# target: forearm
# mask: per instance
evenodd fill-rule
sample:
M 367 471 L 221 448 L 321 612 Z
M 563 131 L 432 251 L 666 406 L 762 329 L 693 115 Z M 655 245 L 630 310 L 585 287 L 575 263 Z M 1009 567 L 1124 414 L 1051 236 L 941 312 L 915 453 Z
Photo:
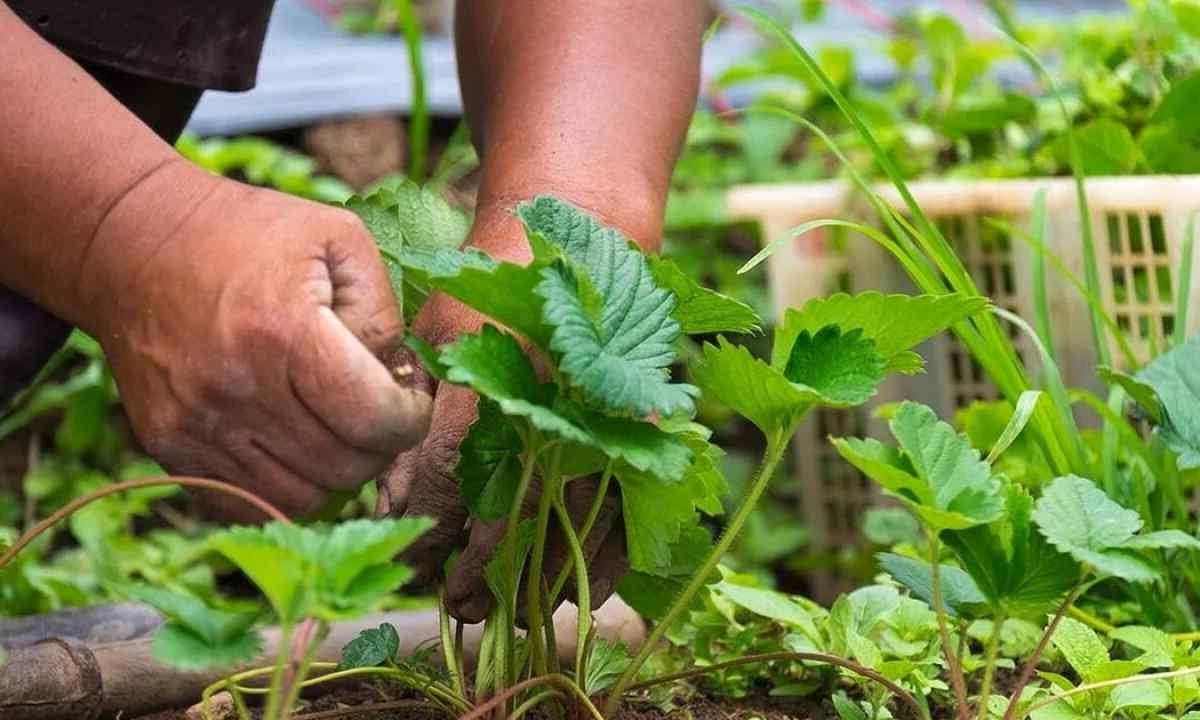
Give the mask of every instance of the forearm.
M 93 247 L 99 227 L 127 195 L 145 178 L 172 169 L 178 154 L 92 80 L 88 74 L 26 27 L 4 4 L 0 3 L 0 116 L 0 136 L 5 139 L 0 155 L 0 206 L 3 210 L 3 223 L 0 227 L 0 282 L 37 301 L 61 317 L 78 324 L 84 307 L 96 298 L 85 298 L 84 264 L 94 265 L 97 252 L 111 255 L 101 265 L 109 266 L 139 252 L 138 238 L 129 238 L 127 247 Z
M 511 236 L 514 223 L 507 211 L 515 202 L 542 193 L 553 193 L 577 204 L 620 229 L 649 250 L 657 250 L 671 172 L 692 114 L 698 89 L 701 41 L 709 10 L 704 0 L 661 0 L 637 3 L 618 0 L 474 0 L 459 3 L 457 22 L 459 66 L 466 113 L 483 162 L 476 235 L 484 245 Z

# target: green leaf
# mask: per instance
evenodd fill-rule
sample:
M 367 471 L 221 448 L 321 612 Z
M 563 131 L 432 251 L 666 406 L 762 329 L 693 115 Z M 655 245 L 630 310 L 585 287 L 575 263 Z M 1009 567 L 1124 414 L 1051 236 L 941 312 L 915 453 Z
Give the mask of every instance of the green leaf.
M 1017 618 L 1039 619 L 1054 606 L 1079 580 L 1079 565 L 1069 556 L 1054 549 L 1035 528 L 1032 521 L 1033 500 L 1026 489 L 1015 483 L 1008 483 L 1006 491 L 1006 518 L 992 524 L 944 534 L 944 538 L 996 613 Z
M 479 399 L 478 418 L 471 426 L 466 437 L 461 444 L 456 473 L 459 478 L 462 497 L 473 517 L 489 521 L 500 520 L 511 508 L 522 471 L 522 438 L 508 417 L 504 415 L 497 403 L 487 397 Z
M 673 294 L 657 286 L 646 257 L 615 230 L 606 227 L 572 205 L 544 195 L 517 207 L 517 213 L 530 233 L 540 233 L 563 249 L 571 264 L 560 262 L 544 271 L 539 293 L 546 301 L 544 317 L 554 329 L 550 345 L 559 355 L 559 369 L 578 387 L 587 401 L 610 413 L 638 415 L 692 413 L 694 387 L 669 383 L 669 366 L 675 360 L 674 344 L 682 332 L 672 316 L 677 304 Z M 592 287 L 603 303 L 597 315 L 590 312 L 580 293 L 582 288 Z
M 674 294 L 677 303 L 672 315 L 684 333 L 690 335 L 726 332 L 735 333 L 752 333 L 760 331 L 761 320 L 751 307 L 742 302 L 702 286 L 670 260 L 655 257 L 650 259 L 650 267 L 658 285 Z
M 1075 140 L 1079 147 L 1083 174 L 1090 176 L 1113 175 L 1122 175 L 1130 173 L 1137 164 L 1139 157 L 1138 147 L 1129 129 L 1125 124 L 1109 118 L 1100 118 L 1074 129 Z M 1067 135 L 1062 135 L 1054 144 L 1055 154 L 1066 161 L 1070 156 Z
M 677 480 L 688 466 L 692 456 L 683 440 L 661 430 L 652 424 L 631 419 L 602 416 L 557 395 L 555 385 L 538 382 L 531 362 L 513 336 L 487 325 L 477 334 L 463 335 L 443 349 L 440 359 L 450 382 L 467 386 L 495 402 L 506 415 L 524 418 L 541 431 L 563 439 L 600 450 L 609 457 L 623 461 L 639 471 L 647 472 L 663 480 Z
M 403 180 L 397 183 L 392 183 L 377 192 L 395 211 L 407 245 L 420 248 L 458 248 L 466 241 L 471 222 L 466 214 L 450 205 L 434 188 L 422 187 L 409 180 Z
M 258 616 L 256 612 L 239 612 L 210 608 L 198 599 L 145 585 L 131 585 L 123 588 L 124 595 L 152 606 L 166 617 L 167 621 L 155 632 L 151 648 L 155 658 L 169 665 L 183 669 L 227 668 L 252 660 L 261 652 L 262 640 L 258 632 L 251 629 Z
M 1152 582 L 1159 574 L 1137 555 L 1124 548 L 1142 527 L 1142 520 L 1136 512 L 1123 508 L 1113 501 L 1089 480 L 1075 476 L 1064 476 L 1056 479 L 1046 488 L 1036 504 L 1033 516 L 1039 530 L 1056 548 L 1101 572 L 1133 582 Z
M 669 367 L 675 358 L 674 344 L 680 334 L 678 324 L 670 317 L 675 301 L 670 294 L 655 288 L 644 257 L 626 247 L 626 260 L 612 259 L 618 268 L 607 287 L 598 285 L 594 279 L 563 263 L 544 270 L 538 292 L 544 298 L 543 319 L 554 328 L 549 347 L 558 354 L 558 367 L 591 404 L 609 413 L 641 416 L 691 414 L 694 410 L 695 387 L 669 382 Z M 602 299 L 597 308 L 596 297 Z
M 339 669 L 349 669 L 365 667 L 376 667 L 390 663 L 395 659 L 399 651 L 400 638 L 396 629 L 391 623 L 382 623 L 378 627 L 364 630 L 343 648 L 339 665 Z
M 276 539 L 266 534 L 266 529 L 277 525 L 268 525 L 260 528 L 236 527 L 220 532 L 210 540 L 211 546 L 244 573 L 267 599 L 282 625 L 292 625 L 310 613 L 314 600 L 312 563 L 298 548 L 279 544 Z
M 911 362 L 911 357 L 900 354 L 988 307 L 987 298 L 957 294 L 908 296 L 867 292 L 858 295 L 838 294 L 812 300 L 799 309 L 789 309 L 776 333 L 771 365 L 779 369 L 786 367 L 796 340 L 802 332 L 807 331 L 811 335 L 830 325 L 836 325 L 845 333 L 861 329 L 863 338 L 874 341 L 876 351 L 888 362 L 899 356 L 906 362 Z
M 501 261 L 490 267 L 464 266 L 451 273 L 431 277 L 430 285 L 484 314 L 501 325 L 524 336 L 535 345 L 544 349 L 549 347 L 552 329 L 543 320 L 543 298 L 537 290 L 543 279 L 544 266 L 537 264 L 523 266 Z
M 877 557 L 882 568 L 892 576 L 895 580 L 909 589 L 913 596 L 932 605 L 933 600 L 932 585 L 932 571 L 929 563 L 890 553 L 880 553 Z M 972 610 L 972 606 L 982 606 L 987 600 L 971 577 L 961 569 L 953 566 L 942 564 L 939 569 L 943 592 L 943 600 L 948 614 L 955 617 Z
M 1134 661 L 1148 668 L 1172 668 L 1174 664 L 1175 642 L 1169 634 L 1157 628 L 1138 626 L 1127 626 L 1118 628 L 1111 633 L 1111 637 L 1115 640 L 1128 644 L 1144 652 Z
M 1157 430 L 1165 442 L 1178 456 L 1178 467 L 1185 470 L 1200 467 L 1200 334 L 1160 356 L 1135 375 L 1136 381 L 1152 388 L 1161 405 L 1162 417 Z M 1146 398 L 1135 395 L 1135 400 L 1152 405 Z M 1153 418 L 1154 414 L 1152 406 L 1147 408 Z
M 257 632 L 247 631 L 221 644 L 212 644 L 176 621 L 167 621 L 155 631 L 151 641 L 151 651 L 155 659 L 165 664 L 184 670 L 202 670 L 214 668 L 229 669 L 252 661 L 262 653 L 262 638 Z
M 707 531 L 699 525 L 684 527 L 677 542 L 670 548 L 671 565 L 666 573 L 654 574 L 633 570 L 625 574 L 618 588 L 619 595 L 641 615 L 650 619 L 658 619 L 664 616 L 677 596 L 696 573 L 712 548 L 712 541 Z M 721 577 L 714 572 L 709 582 L 717 582 Z M 700 602 L 698 596 L 694 603 Z
M 1142 710 L 1166 708 L 1171 705 L 1171 685 L 1163 680 L 1149 680 L 1120 686 L 1112 690 L 1109 706 L 1113 712 L 1117 712 L 1131 708 L 1137 708 Z
M 817 390 L 828 404 L 851 405 L 862 404 L 872 397 L 886 373 L 886 361 L 876 350 L 874 341 L 863 337 L 862 330 L 856 329 L 843 334 L 837 325 L 823 328 L 811 336 L 807 330 L 801 332 L 794 343 L 783 375 L 791 382 Z
M 1020 435 L 1032 417 L 1042 396 L 1042 392 L 1035 390 L 1025 391 L 1020 395 L 1010 420 L 997 440 L 992 446 L 985 461 L 990 465 L 1012 445 Z
M 227 558 L 253 582 L 267 598 L 283 625 L 292 625 L 309 614 L 324 620 L 334 620 L 368 611 L 385 595 L 409 579 L 411 570 L 394 560 L 396 556 L 432 524 L 423 518 L 346 521 L 329 529 L 272 523 L 259 527 L 237 527 L 219 533 L 210 540 L 212 547 Z
M 888 492 L 908 504 L 928 528 L 935 532 L 963 529 L 995 520 L 1003 514 L 1004 504 L 999 482 L 966 438 L 938 418 L 931 408 L 906 401 L 899 407 L 889 424 L 892 433 L 900 443 L 900 449 L 890 448 L 872 440 L 834 440 L 835 447 L 843 457 L 882 486 Z
M 703 346 L 703 358 L 692 365 L 692 376 L 704 391 L 752 422 L 765 434 L 791 431 L 800 419 L 819 399 L 810 389 L 804 389 L 792 383 L 779 371 L 752 356 L 744 346 L 734 345 L 721 336 L 715 346 L 707 343 Z
M 1167 529 L 1138 535 L 1125 542 L 1122 547 L 1136 549 L 1159 549 L 1163 550 L 1174 549 L 1200 550 L 1200 542 L 1197 538 L 1182 531 L 1174 529 Z
M 712 591 L 728 599 L 738 606 L 756 614 L 800 630 L 814 642 L 819 642 L 821 637 L 814 618 L 807 609 L 785 594 L 773 590 L 748 586 L 731 582 L 728 578 L 711 587 Z
M 616 475 L 621 487 L 622 515 L 626 531 L 627 551 L 631 569 L 648 574 L 663 576 L 669 575 L 676 562 L 672 551 L 686 531 L 698 526 L 697 509 L 711 498 L 710 490 L 701 484 L 689 483 L 667 483 L 631 468 L 617 468 Z
M 1099 679 L 1097 674 L 1110 660 L 1108 651 L 1095 632 L 1082 623 L 1072 618 L 1062 618 L 1050 641 L 1061 653 L 1070 666 L 1088 683 Z
M 567 440 L 587 444 L 590 439 L 586 433 L 552 409 L 556 391 L 554 385 L 538 381 L 532 364 L 515 338 L 490 325 L 485 325 L 478 334 L 463 335 L 442 349 L 440 361 L 447 368 L 446 377 L 451 382 L 469 387 L 481 395 L 495 401 L 506 415 L 526 417 L 536 428 Z
M 1132 376 L 1114 369 L 1101 365 L 1097 370 L 1097 375 L 1102 382 L 1122 388 L 1155 424 L 1161 425 L 1164 421 L 1164 410 L 1153 387 L 1136 379 Z
M 593 643 L 587 667 L 587 673 L 583 686 L 584 691 L 590 696 L 605 690 L 613 685 L 632 661 L 627 647 L 621 642 L 611 643 L 603 637 L 597 637 Z

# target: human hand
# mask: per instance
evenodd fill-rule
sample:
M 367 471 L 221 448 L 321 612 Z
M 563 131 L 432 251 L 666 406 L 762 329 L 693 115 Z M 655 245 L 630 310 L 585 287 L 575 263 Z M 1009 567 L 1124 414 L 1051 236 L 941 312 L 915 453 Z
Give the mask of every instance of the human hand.
M 418 571 L 412 585 L 425 585 L 438 578 L 453 550 L 463 549 L 446 579 L 448 607 L 453 615 L 469 624 L 484 620 L 493 602 L 483 572 L 505 535 L 507 521 L 484 522 L 468 517 L 456 474 L 460 444 L 477 416 L 477 397 L 471 390 L 447 383 L 437 383 L 414 362 L 416 383 L 434 391 L 434 405 L 430 431 L 421 445 L 401 455 L 380 483 L 378 515 L 430 517 L 437 522 L 406 551 L 404 560 Z M 584 542 L 593 605 L 598 607 L 610 596 L 627 567 L 624 525 L 621 521 L 619 495 L 614 482 Z M 412 332 L 437 347 L 453 341 L 461 334 L 477 332 L 489 319 L 445 295 L 433 294 L 415 319 Z M 470 242 L 498 258 L 519 262 L 530 260 L 523 233 L 516 221 L 505 213 L 493 219 L 478 217 Z M 580 478 L 565 485 L 565 502 L 576 529 L 580 528 L 596 497 L 598 480 Z M 568 547 L 565 537 L 556 527 L 549 536 L 543 572 L 548 586 L 553 586 L 566 562 Z M 524 516 L 534 515 L 541 489 L 535 475 L 525 499 Z M 569 583 L 565 596 L 575 593 Z
M 432 399 L 379 361 L 396 347 L 404 327 L 372 238 L 352 213 L 209 175 L 180 161 L 149 176 L 112 208 L 81 261 L 78 297 L 86 301 L 80 324 L 103 345 L 137 438 L 172 473 L 218 477 L 253 491 L 292 515 L 319 509 L 331 491 L 352 489 L 385 469 L 399 452 L 420 442 L 428 426 Z M 244 508 L 213 499 L 219 510 L 238 520 L 259 519 Z

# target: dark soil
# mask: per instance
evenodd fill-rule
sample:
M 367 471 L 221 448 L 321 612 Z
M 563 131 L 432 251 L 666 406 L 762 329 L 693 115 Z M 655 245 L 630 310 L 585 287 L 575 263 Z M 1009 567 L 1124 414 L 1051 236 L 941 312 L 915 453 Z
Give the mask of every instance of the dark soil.
M 837 715 L 829 701 L 810 698 L 795 698 L 781 699 L 762 697 L 737 700 L 697 697 L 669 713 L 647 707 L 627 707 L 618 714 L 616 720 L 836 720 Z M 414 706 L 397 709 L 371 710 L 371 706 L 389 701 L 380 690 L 369 686 L 341 688 L 308 703 L 294 718 L 300 720 L 313 716 L 313 720 L 331 720 L 335 717 L 353 720 L 445 720 L 446 715 L 436 710 Z M 136 720 L 187 720 L 184 710 L 172 710 L 141 717 Z

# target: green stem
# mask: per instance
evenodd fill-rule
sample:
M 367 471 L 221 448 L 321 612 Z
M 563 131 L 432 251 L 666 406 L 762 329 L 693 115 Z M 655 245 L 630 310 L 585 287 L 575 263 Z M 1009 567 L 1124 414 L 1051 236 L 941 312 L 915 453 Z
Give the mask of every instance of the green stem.
M 612 464 L 611 460 L 601 476 L 592 504 L 589 508 L 588 513 L 578 533 L 578 537 L 581 544 L 586 542 L 603 507 L 603 502 L 606 496 L 612 477 Z M 560 572 L 551 590 L 550 596 L 553 602 L 558 600 L 563 590 L 573 568 L 573 562 L 569 557 L 567 562 Z
M 977 707 L 977 720 L 988 720 L 989 700 L 994 683 L 997 660 L 999 652 L 1001 632 L 1005 617 L 999 616 L 993 620 L 993 626 L 987 642 L 984 676 L 981 685 Z
M 546 637 L 543 623 L 551 620 L 544 617 L 541 595 L 545 552 L 551 512 L 555 497 L 561 490 L 561 481 L 544 467 L 542 492 L 539 498 L 534 537 L 534 543 L 526 587 L 526 611 L 528 622 L 527 644 L 530 652 L 532 671 L 534 675 L 544 675 L 548 674 L 546 656 L 546 652 L 553 652 L 553 648 L 546 649 Z
M 769 435 L 762 462 L 740 506 L 731 518 L 720 538 L 698 570 L 664 616 L 657 624 L 635 657 L 615 683 L 605 703 L 605 716 L 615 715 L 625 691 L 633 682 L 638 672 L 661 642 L 667 632 L 690 607 L 695 596 L 706 584 L 725 554 L 731 546 L 765 490 L 781 459 L 794 430 L 794 425 Z
M 282 699 L 282 691 L 283 678 L 288 666 L 292 639 L 292 626 L 281 626 L 275 662 L 271 674 L 271 680 L 269 686 L 266 706 L 262 716 L 266 720 L 277 720 Z
M 506 597 L 498 599 L 497 605 L 500 609 L 501 625 L 496 634 L 496 670 L 493 687 L 497 693 L 502 693 L 511 682 L 515 682 L 516 666 L 515 619 L 512 615 L 516 605 L 519 580 L 517 576 L 517 539 L 522 507 L 530 485 L 538 452 L 538 442 L 535 431 L 531 429 L 524 439 L 526 449 L 522 461 L 522 472 L 508 517 L 503 546 L 505 569 L 504 578 L 507 586 L 503 588 Z
M 476 698 L 490 694 L 487 674 L 491 671 L 493 684 L 496 676 L 501 670 L 500 664 L 503 658 L 496 651 L 498 631 L 500 626 L 499 609 L 494 609 L 488 616 L 485 622 L 476 665 L 473 694 Z
M 279 720 L 287 720 L 298 700 L 307 675 L 315 659 L 316 654 L 328 633 L 328 624 L 322 621 L 313 620 L 315 627 L 302 650 L 299 661 L 295 663 L 294 667 L 289 666 L 289 672 L 285 674 L 285 684 L 282 703 L 279 709 Z M 276 716 L 264 715 L 265 720 L 272 720 Z
M 325 683 L 357 677 L 374 676 L 390 679 L 426 696 L 431 700 L 442 703 L 448 708 L 458 712 L 465 712 L 470 709 L 470 703 L 464 698 L 458 697 L 450 687 L 427 677 L 393 667 L 362 667 L 339 670 L 336 663 L 313 662 L 309 669 L 334 670 L 325 674 L 310 678 L 299 684 L 302 690 Z M 270 688 L 242 687 L 231 678 L 222 682 L 218 690 L 224 687 L 234 688 L 241 693 L 251 695 L 267 695 Z M 253 671 L 236 676 L 242 680 L 250 679 L 272 669 L 268 668 L 258 671 Z
M 1033 704 L 1027 709 L 1023 715 L 1028 715 L 1038 710 L 1063 700 L 1074 695 L 1149 681 L 1175 679 L 1200 674 L 1200 666 L 1147 674 L 1142 674 L 1118 679 L 1103 681 L 1078 686 Z
M 463 715 L 459 720 L 480 720 L 493 710 L 505 703 L 521 692 L 542 685 L 553 685 L 576 697 L 582 706 L 594 720 L 605 720 L 605 716 L 601 714 L 585 693 L 572 681 L 564 675 L 555 674 L 532 677 L 514 685 L 510 688 L 476 707 L 470 712 Z
M 517 720 L 542 702 L 554 698 L 563 698 L 562 693 L 556 690 L 546 690 L 536 694 L 516 707 L 510 717 L 510 720 Z
M 466 694 L 464 678 L 461 673 L 459 658 L 455 654 L 454 636 L 451 627 L 450 617 L 447 608 L 445 585 L 441 584 L 438 589 L 439 600 L 438 604 L 439 626 L 439 633 L 445 666 L 450 677 L 452 686 L 457 694 L 465 698 Z
M 423 60 L 423 32 L 412 0 L 395 0 L 395 5 L 400 18 L 407 48 L 412 87 L 412 105 L 408 132 L 409 138 L 409 177 L 413 182 L 423 183 L 425 174 L 431 124 L 426 93 L 426 76 Z
M 956 702 L 956 711 L 960 720 L 968 720 L 969 711 L 965 681 L 960 660 L 951 643 L 941 581 L 940 564 L 940 542 L 936 534 L 930 533 L 929 541 L 931 570 L 931 584 L 933 607 L 937 620 L 939 633 Z
M 574 529 L 572 521 L 560 492 L 554 503 L 554 508 L 566 539 L 575 570 L 575 579 L 577 587 L 577 626 L 576 630 L 577 640 L 575 669 L 577 682 L 582 683 L 586 682 L 586 672 L 588 641 L 591 624 L 591 607 L 589 583 L 586 560 L 581 543 Z
M 1059 607 L 1031 655 L 1027 660 L 1017 681 L 1012 690 L 1003 720 L 1015 720 L 1019 702 L 1026 687 L 1032 678 L 1038 664 L 1059 624 L 1084 587 L 1080 584 L 1070 591 Z

